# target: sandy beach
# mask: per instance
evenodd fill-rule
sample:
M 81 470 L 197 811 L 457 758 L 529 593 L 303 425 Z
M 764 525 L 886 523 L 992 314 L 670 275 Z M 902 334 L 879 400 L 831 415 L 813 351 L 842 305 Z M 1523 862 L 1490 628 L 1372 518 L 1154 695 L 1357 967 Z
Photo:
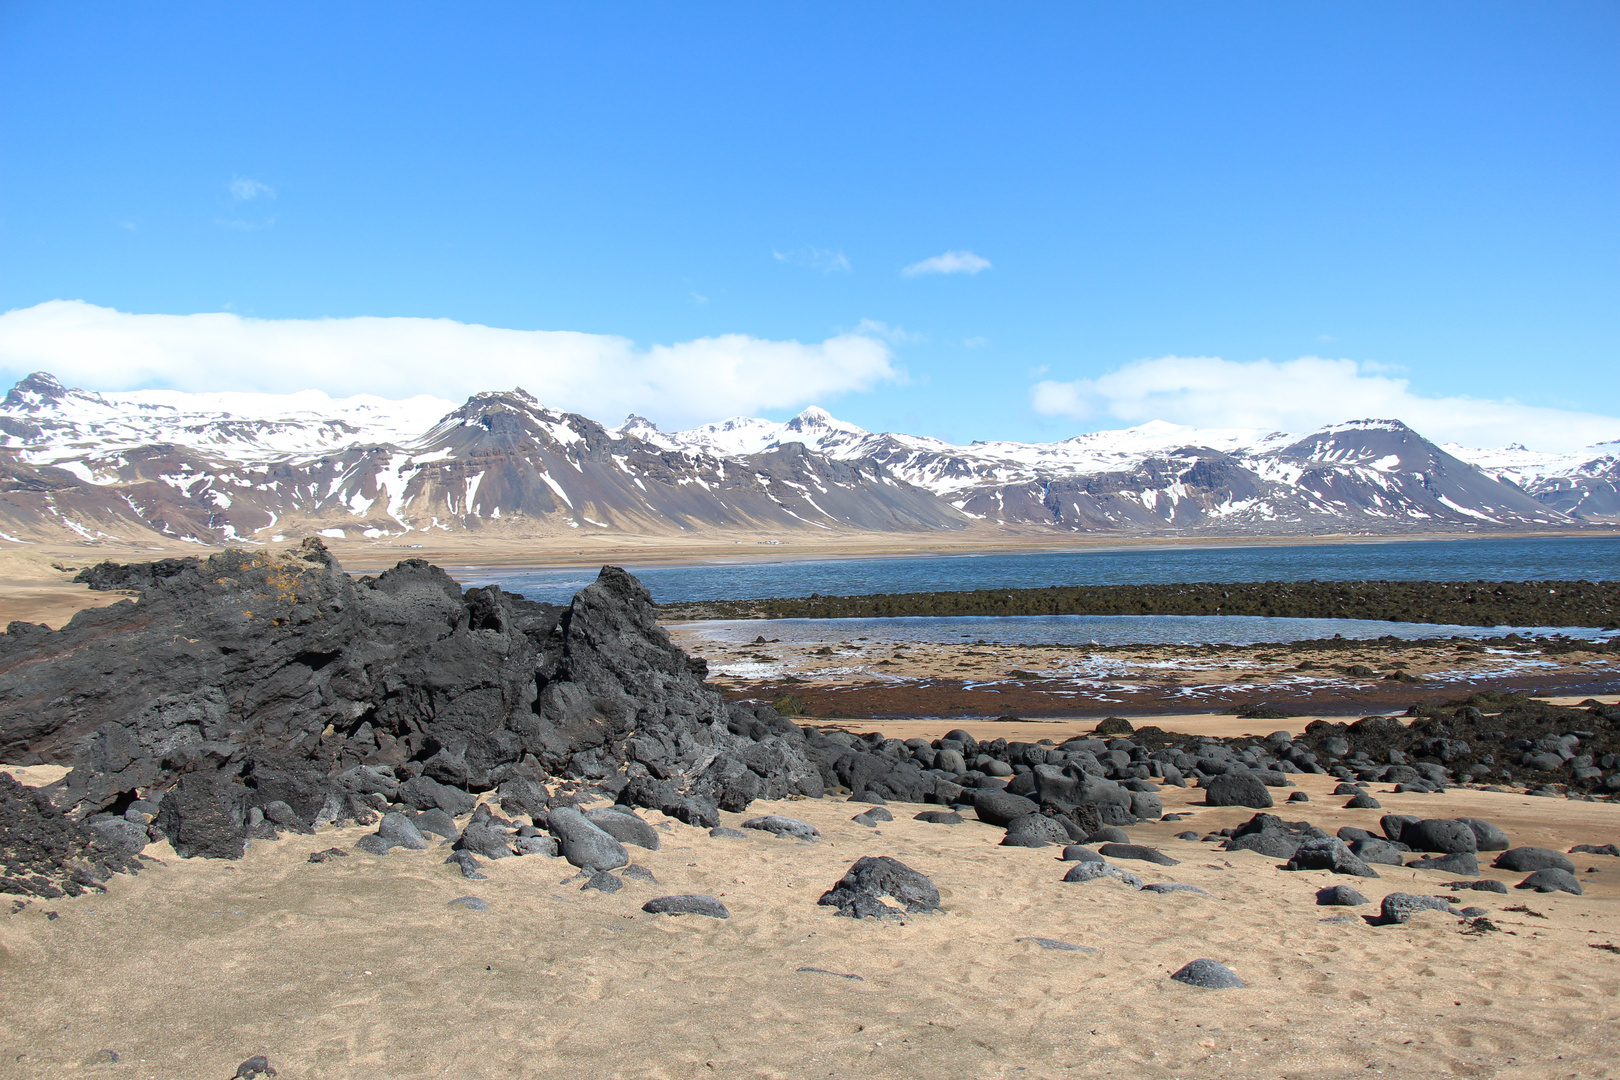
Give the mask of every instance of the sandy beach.
M 306 862 L 310 851 L 352 846 L 363 829 L 255 843 L 240 863 L 179 859 L 158 843 L 143 874 L 113 879 L 106 894 L 34 904 L 0 922 L 0 1076 L 226 1077 L 248 1056 L 264 1053 L 284 1078 L 401 1076 L 808 1077 L 1341 1077 L 1379 1075 L 1529 1078 L 1613 1076 L 1620 934 L 1620 858 L 1576 855 L 1585 896 L 1464 893 L 1464 904 L 1481 904 L 1501 931 L 1477 934 L 1445 913 L 1422 913 L 1403 926 L 1368 926 L 1361 908 L 1318 908 L 1314 890 L 1350 880 L 1376 904 L 1385 892 L 1443 893 L 1444 874 L 1381 866 L 1378 881 L 1282 870 L 1261 856 L 1173 838 L 1246 821 L 1251 810 L 1200 808 L 1201 792 L 1166 788 L 1165 809 L 1193 817 L 1132 827 L 1131 838 L 1180 859 L 1180 866 L 1123 863 L 1147 880 L 1192 883 L 1210 895 L 1140 893 L 1112 881 L 1064 885 L 1056 850 L 997 847 L 1002 830 L 975 822 L 945 826 L 910 820 L 919 807 L 891 805 L 896 820 L 876 830 L 849 821 L 863 806 L 827 799 L 755 805 L 746 816 L 782 812 L 817 825 L 825 841 L 808 845 L 759 833 L 723 840 L 649 812 L 664 840 L 661 851 L 632 850 L 659 885 L 632 883 L 615 896 L 583 891 L 562 860 L 523 857 L 488 865 L 489 881 L 465 882 L 439 849 Z M 1456 789 L 1442 796 L 1379 794 L 1388 812 L 1478 815 L 1500 824 L 1518 844 L 1610 843 L 1620 831 L 1620 807 Z M 814 902 L 861 854 L 894 856 L 936 881 L 945 911 L 897 922 L 842 919 Z M 1339 811 L 1328 777 L 1300 777 L 1313 802 L 1279 812 L 1332 830 L 1345 823 L 1376 828 L 1377 811 Z M 688 892 L 714 894 L 732 911 L 729 921 L 643 914 L 647 897 Z M 1167 974 L 1201 956 L 1226 962 L 1248 987 L 1208 991 L 1173 983 Z M 448 905 L 467 894 L 489 901 L 486 912 Z M 1035 936 L 1097 951 L 1042 949 Z M 1512 885 L 1519 875 L 1484 871 Z

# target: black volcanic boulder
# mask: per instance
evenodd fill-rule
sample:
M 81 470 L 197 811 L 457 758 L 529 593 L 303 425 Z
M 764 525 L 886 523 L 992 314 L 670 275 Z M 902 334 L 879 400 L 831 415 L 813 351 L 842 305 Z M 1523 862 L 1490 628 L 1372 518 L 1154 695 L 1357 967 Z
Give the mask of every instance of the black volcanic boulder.
M 818 900 L 818 905 L 838 907 L 837 914 L 855 918 L 896 918 L 905 913 L 925 913 L 939 910 L 939 891 L 928 878 L 893 858 L 882 856 L 859 858 L 841 880 Z M 898 907 L 885 903 L 885 897 L 894 900 Z
M 1466 822 L 1475 834 L 1477 851 L 1481 852 L 1507 850 L 1510 845 L 1509 836 L 1501 829 L 1492 823 L 1476 818 L 1461 818 L 1457 819 Z
M 237 859 L 243 855 L 246 836 L 247 789 L 224 772 L 189 772 L 181 777 L 178 784 L 164 796 L 153 824 L 169 841 L 178 855 L 185 858 L 195 857 Z
M 1015 819 L 1038 813 L 1040 807 L 1029 799 L 996 789 L 978 789 L 974 796 L 974 809 L 980 820 L 992 825 L 1006 827 Z
M 1407 823 L 1401 830 L 1399 840 L 1415 851 L 1424 851 L 1444 854 L 1473 853 L 1478 850 L 1476 834 L 1469 822 L 1458 819 L 1424 819 Z
M 1250 771 L 1244 770 L 1221 774 L 1210 779 L 1204 784 L 1206 791 L 1206 804 L 1212 806 L 1241 806 L 1259 809 L 1271 808 L 1275 804 L 1262 779 Z
M 1535 847 L 1520 847 L 1505 851 L 1493 861 L 1492 866 L 1496 868 L 1519 872 L 1532 872 L 1553 867 L 1573 874 L 1574 864 L 1563 854 L 1550 849 Z

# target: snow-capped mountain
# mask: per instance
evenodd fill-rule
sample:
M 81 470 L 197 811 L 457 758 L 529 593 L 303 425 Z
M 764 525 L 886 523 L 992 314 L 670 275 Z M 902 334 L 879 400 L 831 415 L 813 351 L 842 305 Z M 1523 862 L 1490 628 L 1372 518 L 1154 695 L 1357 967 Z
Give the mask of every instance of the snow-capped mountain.
M 359 441 L 396 442 L 415 438 L 455 407 L 453 402 L 426 396 L 397 401 L 366 395 L 337 400 L 316 389 L 285 395 L 250 393 L 184 393 L 162 389 L 101 394 L 65 388 L 50 374 L 36 373 L 17 383 L 0 403 L 0 446 L 50 447 L 64 461 L 73 461 L 80 452 L 173 443 L 242 460 L 269 460 L 295 454 L 317 454 Z
M 1608 441 L 1563 454 L 1533 451 L 1517 444 L 1497 449 L 1472 449 L 1446 445 L 1446 450 L 1496 478 L 1514 484 L 1546 505 L 1578 518 L 1598 520 L 1620 520 L 1620 441 Z
M 273 541 L 314 532 L 360 540 L 463 531 L 527 538 L 587 531 L 748 535 L 808 530 L 903 531 L 1041 530 L 1080 533 L 1280 535 L 1556 527 L 1616 518 L 1615 449 L 1576 463 L 1518 451 L 1443 450 L 1397 421 L 1359 420 L 1305 435 L 1241 429 L 1194 429 L 1160 422 L 1041 444 L 986 442 L 960 447 L 925 437 L 865 431 L 814 407 L 783 423 L 741 418 L 669 434 L 635 415 L 611 429 L 581 415 L 549 409 L 521 390 L 476 395 L 458 408 L 426 397 L 404 402 L 321 395 L 190 395 L 162 390 L 100 395 L 69 389 L 42 372 L 20 382 L 0 403 L 0 539 L 18 542 L 71 533 L 87 541 L 157 534 L 204 543 Z
M 1397 421 L 1367 420 L 1332 426 L 1307 436 L 1256 429 L 1200 429 L 1156 421 L 1125 430 L 1089 433 L 1053 443 L 977 442 L 965 447 L 917 436 L 869 433 L 813 408 L 782 424 L 740 419 L 660 437 L 671 447 L 714 447 L 718 435 L 748 453 L 796 442 L 832 458 L 879 460 L 901 479 L 937 494 L 969 517 L 998 524 L 1040 524 L 1087 531 L 1222 527 L 1275 533 L 1296 525 L 1312 532 L 1351 526 L 1384 531 L 1395 524 L 1552 526 L 1567 523 L 1568 516 L 1454 457 Z

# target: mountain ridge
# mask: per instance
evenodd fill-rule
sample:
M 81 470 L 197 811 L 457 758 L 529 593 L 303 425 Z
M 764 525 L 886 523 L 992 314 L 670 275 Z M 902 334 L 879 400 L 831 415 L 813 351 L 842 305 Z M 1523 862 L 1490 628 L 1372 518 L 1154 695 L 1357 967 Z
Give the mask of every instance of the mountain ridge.
M 1255 429 L 1194 429 L 1160 421 L 1046 443 L 987 441 L 958 446 L 925 436 L 869 432 L 813 406 L 783 423 L 740 417 L 668 434 L 638 415 L 610 428 L 584 415 L 550 408 L 522 389 L 478 393 L 459 406 L 424 396 L 401 402 L 369 397 L 333 399 L 315 390 L 286 396 L 142 391 L 101 394 L 70 388 L 42 371 L 19 381 L 0 403 L 0 543 L 71 537 L 87 542 L 157 535 L 207 545 L 274 542 L 315 533 L 360 541 L 449 533 L 555 538 L 578 532 L 790 535 L 810 531 L 979 533 L 1010 529 L 1067 534 L 1268 536 L 1576 528 L 1620 522 L 1620 443 L 1590 448 L 1592 454 L 1548 455 L 1513 447 L 1482 451 L 1436 445 L 1397 419 L 1354 420 L 1303 435 Z

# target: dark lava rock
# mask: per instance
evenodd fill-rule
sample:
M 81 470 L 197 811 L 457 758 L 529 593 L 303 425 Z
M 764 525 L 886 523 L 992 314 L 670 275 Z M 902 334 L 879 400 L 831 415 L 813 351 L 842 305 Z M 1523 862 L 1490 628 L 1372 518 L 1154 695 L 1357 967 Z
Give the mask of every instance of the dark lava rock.
M 235 859 L 242 857 L 246 841 L 247 790 L 224 773 L 217 771 L 200 771 L 183 775 L 174 789 L 164 796 L 154 825 L 163 832 L 179 855 L 184 858 L 197 857 Z
M 1246 985 L 1226 966 L 1212 959 L 1200 958 L 1189 963 L 1171 975 L 1170 979 L 1192 986 L 1211 989 L 1226 988 L 1242 988 Z
M 557 807 L 549 812 L 548 828 L 558 838 L 563 856 L 569 863 L 584 870 L 611 870 L 628 864 L 629 857 L 622 844 L 610 834 L 593 823 L 575 807 Z
M 267 1076 L 274 1077 L 278 1075 L 277 1071 L 273 1068 L 266 1057 L 262 1055 L 257 1055 L 247 1059 L 240 1064 L 232 1080 L 255 1080 L 261 1073 Z M 196 560 L 182 560 L 188 562 L 193 562 Z
M 892 822 L 894 818 L 892 812 L 882 806 L 874 805 L 868 810 L 856 815 L 851 819 L 865 824 L 869 823 Z
M 1007 833 L 1001 840 L 999 846 L 1030 848 L 1041 848 L 1053 846 L 1054 841 L 1026 834 Z
M 98 832 L 118 851 L 127 856 L 134 856 L 142 852 L 150 841 L 147 827 L 121 818 L 92 820 L 87 823 Z
M 1363 789 L 1357 787 L 1356 785 L 1348 783 L 1340 783 L 1334 789 L 1332 794 L 1336 796 L 1353 796 L 1362 793 Z
M 1070 845 L 1064 847 L 1061 857 L 1061 861 L 1091 861 L 1100 862 L 1104 861 L 1102 857 L 1098 852 L 1086 847 L 1078 845 Z
M 1391 893 L 1384 898 L 1381 905 L 1380 921 L 1386 925 L 1403 924 L 1413 915 L 1420 911 L 1430 910 L 1451 911 L 1450 903 L 1446 898 L 1399 893 Z
M 1103 825 L 1092 831 L 1085 837 L 1085 841 L 1090 844 L 1113 843 L 1127 844 L 1131 842 L 1127 833 L 1120 827 L 1109 825 Z
M 1505 851 L 1493 861 L 1492 867 L 1517 872 L 1532 872 L 1553 867 L 1573 874 L 1575 868 L 1572 862 L 1563 854 L 1550 849 L 1535 847 L 1520 847 Z
M 1358 906 L 1371 902 L 1355 889 L 1347 885 L 1334 885 L 1319 890 L 1316 894 L 1317 904 L 1321 906 Z
M 837 762 L 815 757 L 809 736 L 770 708 L 725 703 L 703 680 L 704 668 L 672 644 L 644 587 L 624 571 L 609 566 L 565 607 L 528 601 L 492 586 L 464 590 L 441 569 L 409 559 L 377 577 L 351 578 L 315 539 L 294 555 L 232 549 L 201 560 L 97 570 L 96 580 L 136 584 L 141 598 L 81 612 L 61 629 L 0 634 L 0 761 L 72 765 L 61 809 L 85 817 L 139 797 L 161 798 L 159 827 L 182 854 L 237 857 L 253 807 L 279 826 L 304 831 L 321 823 L 376 820 L 368 796 L 456 816 L 471 811 L 475 793 L 500 787 L 503 807 L 531 814 L 543 809 L 545 774 L 592 780 L 625 777 L 619 801 L 659 809 L 690 823 L 718 825 L 718 805 L 741 811 L 752 799 L 820 795 Z M 873 783 L 911 783 L 888 758 Z
M 1016 836 L 1031 838 L 1054 844 L 1068 844 L 1071 840 L 1070 834 L 1057 819 L 1036 813 L 1019 816 L 1007 824 L 1009 838 Z
M 605 809 L 601 808 L 586 811 L 585 816 L 589 822 L 623 843 L 635 845 L 651 850 L 660 850 L 661 840 L 651 825 L 626 808 Z
M 1557 867 L 1547 867 L 1533 872 L 1515 887 L 1519 889 L 1533 889 L 1539 893 L 1564 892 L 1581 895 L 1583 890 L 1580 883 L 1571 872 Z
M 637 865 L 631 865 L 624 868 L 621 872 L 622 878 L 638 881 L 649 884 L 658 884 L 657 880 L 651 871 L 644 867 Z
M 1620 845 L 1610 844 L 1599 846 L 1587 844 L 1578 844 L 1569 849 L 1569 853 L 1586 853 L 1613 856 L 1620 856 Z
M 938 890 L 928 878 L 892 857 L 860 857 L 834 887 L 819 898 L 818 905 L 838 907 L 837 914 L 856 918 L 879 917 L 897 917 L 905 913 L 920 913 L 940 911 Z M 901 906 L 895 907 L 885 902 L 886 896 Z
M 1474 833 L 1476 840 L 1476 850 L 1480 852 L 1508 850 L 1510 843 L 1509 838 L 1503 830 L 1491 823 L 1477 818 L 1462 818 L 1457 819 L 1466 822 Z
M 1464 852 L 1424 858 L 1406 863 L 1406 867 L 1411 869 L 1432 870 L 1466 876 L 1478 876 L 1479 870 L 1476 855 Z
M 1305 822 L 1287 822 L 1273 815 L 1261 813 L 1256 815 L 1236 828 L 1222 846 L 1226 850 L 1251 850 L 1273 859 L 1290 860 L 1300 845 L 1307 840 L 1324 835 L 1320 829 L 1316 829 Z
M 1143 888 L 1143 882 L 1137 875 L 1113 866 L 1101 860 L 1093 861 L 1077 862 L 1061 879 L 1066 883 L 1085 882 L 1109 878 L 1119 881 L 1139 891 Z
M 1005 827 L 1015 819 L 1040 812 L 1040 806 L 1029 799 L 1000 790 L 981 788 L 975 791 L 973 801 L 976 814 L 980 820 L 990 824 Z
M 1344 804 L 1344 809 L 1381 809 L 1381 803 L 1368 792 L 1364 790 L 1360 790 Z
M 594 890 L 606 893 L 613 893 L 621 890 L 624 886 L 620 878 L 606 871 L 600 870 L 593 873 L 585 883 L 581 886 L 581 890 Z
M 376 835 L 386 841 L 390 847 L 398 846 L 414 850 L 426 850 L 430 845 L 419 829 L 410 819 L 399 813 L 388 813 L 382 818 Z
M 414 809 L 425 811 L 436 809 L 451 817 L 461 816 L 472 812 L 476 802 L 473 796 L 457 787 L 441 783 L 430 776 L 416 776 L 400 786 L 398 790 L 399 801 Z
M 1099 855 L 1106 858 L 1116 858 L 1150 862 L 1155 864 L 1169 866 L 1180 865 L 1180 861 L 1172 858 L 1149 846 L 1133 844 L 1118 844 L 1111 843 L 1102 845 L 1098 850 Z
M 0 774 L 0 893 L 51 899 L 80 895 L 88 889 L 96 889 L 115 872 L 139 872 L 140 861 L 98 830 L 67 817 L 54 807 L 44 791 L 25 787 L 8 774 Z
M 310 853 L 307 862 L 317 864 L 341 857 L 347 857 L 348 852 L 336 847 Z
M 489 906 L 488 902 L 481 898 L 473 896 L 462 896 L 447 902 L 447 906 L 459 906 L 471 911 L 483 911 L 488 910 Z
M 852 802 L 859 802 L 866 803 L 878 806 L 886 806 L 886 800 L 880 795 L 875 792 L 868 791 L 857 794 L 851 795 L 847 801 Z
M 454 846 L 455 850 L 467 851 L 491 859 L 499 859 L 512 857 L 513 851 L 509 843 L 510 834 L 497 826 L 478 823 L 475 818 L 456 840 Z
M 458 866 L 463 878 L 471 880 L 487 880 L 487 876 L 480 872 L 481 864 L 470 851 L 453 851 L 451 855 L 445 860 L 446 864 L 453 864 Z
M 740 830 L 724 826 L 717 826 L 709 830 L 709 836 L 716 838 L 747 839 L 747 834 Z
M 853 822 L 875 829 L 880 823 L 879 819 L 875 818 L 868 813 L 863 813 L 851 817 Z
M 1350 845 L 1351 852 L 1366 863 L 1399 866 L 1404 865 L 1403 849 L 1388 841 L 1376 838 L 1369 838 L 1356 841 Z
M 1288 870 L 1328 870 L 1334 873 L 1369 878 L 1379 878 L 1378 873 L 1353 853 L 1343 840 L 1333 837 L 1308 839 L 1302 842 L 1286 865 Z
M 729 911 L 719 900 L 711 896 L 699 894 L 685 894 L 655 898 L 643 904 L 642 909 L 646 913 L 677 915 L 687 914 L 700 915 L 718 919 L 729 919 Z
M 1445 887 L 1455 890 L 1464 890 L 1485 891 L 1503 894 L 1507 894 L 1508 890 L 1505 884 L 1495 879 L 1483 879 L 1472 881 L 1453 881 L 1444 883 Z
M 1260 809 L 1271 808 L 1274 804 L 1271 794 L 1262 780 L 1251 772 L 1245 770 L 1226 773 L 1211 778 L 1206 785 L 1206 804 L 1212 806 L 1241 806 Z
M 961 824 L 965 821 L 960 814 L 953 811 L 924 811 L 915 815 L 914 820 L 940 824 Z
M 813 825 L 799 820 L 777 815 L 771 815 L 751 819 L 742 823 L 743 828 L 769 832 L 779 837 L 787 837 L 810 843 L 820 842 L 821 834 Z
M 1404 842 L 1402 836 L 1404 829 L 1409 825 L 1415 824 L 1422 819 L 1408 815 L 1391 814 L 1383 816 L 1380 820 L 1380 826 L 1387 838 L 1392 841 Z
M 1474 829 L 1469 822 L 1455 819 L 1425 819 L 1405 824 L 1397 838 L 1415 851 L 1435 852 L 1444 854 L 1471 853 L 1478 851 L 1477 840 Z
M 459 837 L 459 832 L 451 816 L 444 811 L 436 807 L 420 813 L 413 821 L 420 832 L 433 834 L 455 842 Z
M 1291 803 L 1304 803 L 1310 801 L 1307 793 L 1303 791 L 1295 791 L 1290 793 L 1287 801 Z

